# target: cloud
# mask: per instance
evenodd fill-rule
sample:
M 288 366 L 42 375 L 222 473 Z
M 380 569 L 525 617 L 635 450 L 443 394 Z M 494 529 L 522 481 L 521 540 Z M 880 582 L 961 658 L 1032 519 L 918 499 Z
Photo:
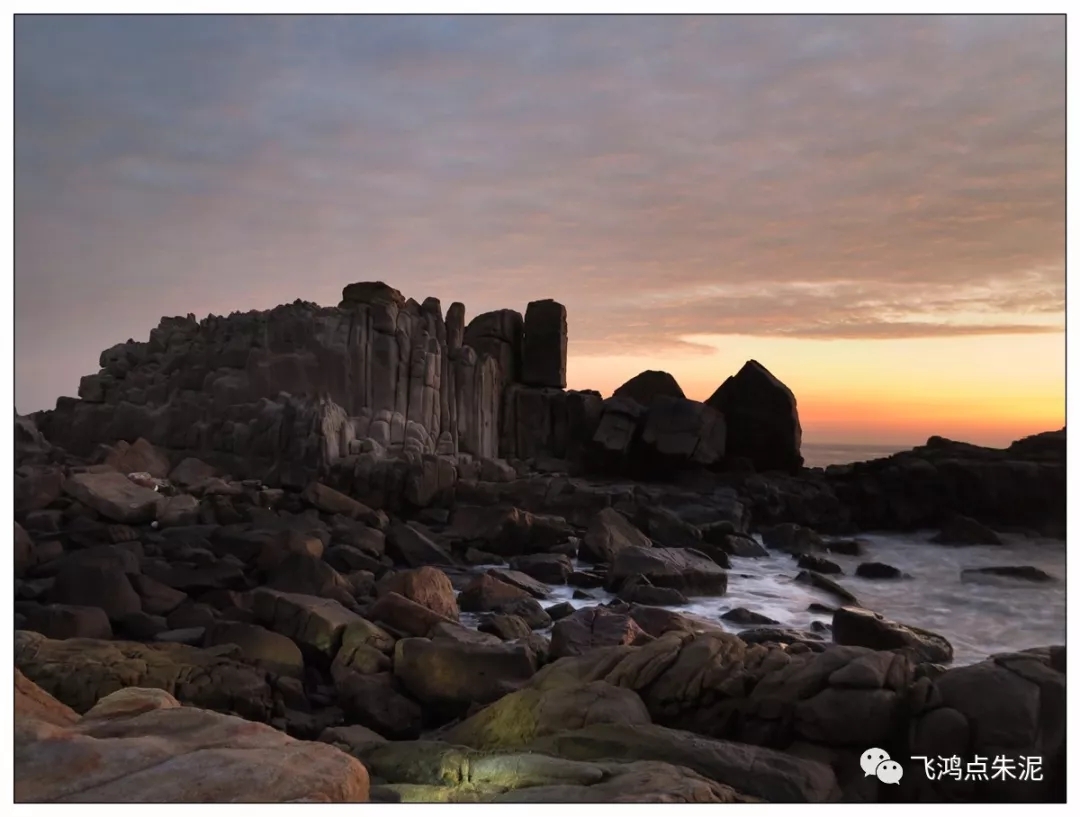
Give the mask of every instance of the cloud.
M 37 407 L 73 390 L 80 374 L 94 370 L 97 350 L 129 336 L 143 337 L 161 314 L 227 312 L 302 298 L 333 304 L 349 281 L 382 277 L 412 296 L 464 301 L 470 314 L 552 296 L 568 304 L 574 354 L 665 348 L 677 353 L 706 348 L 686 338 L 727 333 L 854 339 L 1060 330 L 1064 301 L 1065 17 L 265 17 L 21 17 L 15 25 L 17 394 Z

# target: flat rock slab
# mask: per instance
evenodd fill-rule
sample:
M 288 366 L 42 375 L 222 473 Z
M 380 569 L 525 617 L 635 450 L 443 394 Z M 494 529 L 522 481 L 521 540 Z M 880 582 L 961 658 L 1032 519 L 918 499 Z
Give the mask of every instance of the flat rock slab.
M 273 706 L 272 692 L 264 671 L 237 661 L 224 654 L 236 648 L 201 649 L 183 644 L 143 644 L 132 642 L 85 639 L 52 640 L 33 632 L 15 631 L 15 665 L 31 680 L 78 712 L 86 712 L 103 697 L 124 687 L 137 686 L 163 690 L 187 704 L 240 714 L 253 720 L 269 721 Z
M 64 485 L 65 492 L 110 520 L 126 524 L 142 524 L 152 522 L 156 516 L 158 503 L 163 499 L 162 495 L 150 489 L 139 486 L 122 474 L 111 471 L 107 472 L 75 474 Z
M 107 696 L 80 719 L 72 722 L 58 706 L 47 707 L 48 695 L 18 677 L 17 669 L 14 782 L 15 802 L 180 802 L 364 802 L 368 799 L 369 783 L 366 769 L 358 761 L 329 744 L 298 741 L 273 728 L 194 707 L 182 706 L 173 696 L 156 689 L 127 688 Z

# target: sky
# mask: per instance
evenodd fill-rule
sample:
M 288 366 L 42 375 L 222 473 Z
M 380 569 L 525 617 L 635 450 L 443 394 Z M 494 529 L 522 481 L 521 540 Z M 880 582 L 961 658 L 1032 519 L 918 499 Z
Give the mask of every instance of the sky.
M 644 368 L 670 371 L 690 398 L 705 399 L 749 358 L 762 362 L 797 395 L 805 443 L 917 444 L 934 434 L 994 445 L 1065 424 L 1065 25 L 1063 16 L 363 17 L 38 17 L 15 17 L 15 400 L 19 413 L 48 408 L 97 368 L 99 351 L 128 339 L 145 340 L 162 315 L 227 314 L 301 299 L 334 306 L 347 282 L 382 279 L 410 297 L 462 301 L 471 315 L 552 297 L 568 306 L 568 386 L 610 392 Z

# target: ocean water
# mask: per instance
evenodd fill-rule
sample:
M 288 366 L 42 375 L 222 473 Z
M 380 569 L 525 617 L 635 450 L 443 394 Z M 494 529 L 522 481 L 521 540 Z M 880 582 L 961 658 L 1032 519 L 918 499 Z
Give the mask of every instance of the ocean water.
M 804 443 L 801 447 L 805 467 L 821 467 L 865 461 L 887 457 L 900 451 L 910 450 L 911 446 L 895 446 L 855 444 Z
M 845 575 L 829 576 L 854 594 L 862 605 L 896 621 L 928 629 L 946 637 L 954 647 L 954 666 L 974 663 L 994 653 L 1065 643 L 1065 542 L 1004 535 L 1005 545 L 957 547 L 929 543 L 933 531 L 917 534 L 868 534 L 857 537 L 864 543 L 864 554 L 858 557 L 829 554 L 825 556 L 841 566 Z M 808 630 L 814 620 L 829 624 L 832 616 L 807 610 L 813 602 L 835 607 L 842 603 L 825 591 L 793 582 L 799 571 L 794 557 L 772 550 L 767 558 L 732 558 L 726 596 L 693 598 L 688 605 L 668 608 L 713 621 L 734 634 L 748 627 L 723 621 L 719 615 L 740 606 L 777 620 L 780 626 Z M 1050 584 L 995 577 L 973 581 L 960 579 L 962 569 L 1004 565 L 1033 565 L 1057 578 Z M 870 580 L 853 576 L 858 564 L 869 561 L 886 562 L 911 577 L 893 580 Z M 574 587 L 556 586 L 544 606 L 567 600 L 580 609 L 608 601 L 613 597 L 599 589 L 589 590 L 595 599 L 572 599 Z

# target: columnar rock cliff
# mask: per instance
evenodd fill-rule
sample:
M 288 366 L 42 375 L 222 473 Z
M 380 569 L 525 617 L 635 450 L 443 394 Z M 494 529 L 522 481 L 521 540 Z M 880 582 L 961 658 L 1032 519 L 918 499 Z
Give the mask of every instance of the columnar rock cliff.
M 629 394 L 604 401 L 597 392 L 566 391 L 567 319 L 565 306 L 551 300 L 531 302 L 524 313 L 504 309 L 479 315 L 466 325 L 465 306 L 454 302 L 445 313 L 435 297 L 418 303 L 380 281 L 346 285 L 338 307 L 324 307 L 301 301 L 272 309 L 197 320 L 192 316 L 163 319 L 146 342 L 127 341 L 102 352 L 99 372 L 82 378 L 78 399 L 62 398 L 55 409 L 34 418 L 48 440 L 79 456 L 91 455 L 97 445 L 141 438 L 176 454 L 193 453 L 216 461 L 233 474 L 290 484 L 333 470 L 346 473 L 340 484 L 360 494 L 392 492 L 417 469 L 427 475 L 412 493 L 424 502 L 484 459 L 560 458 L 646 478 L 683 467 L 715 467 L 724 461 L 726 446 L 759 467 L 798 468 L 798 418 L 791 393 L 764 370 L 728 402 L 740 423 L 725 426 L 724 408 L 685 399 L 679 391 L 644 403 Z M 771 410 L 755 420 L 755 402 Z

